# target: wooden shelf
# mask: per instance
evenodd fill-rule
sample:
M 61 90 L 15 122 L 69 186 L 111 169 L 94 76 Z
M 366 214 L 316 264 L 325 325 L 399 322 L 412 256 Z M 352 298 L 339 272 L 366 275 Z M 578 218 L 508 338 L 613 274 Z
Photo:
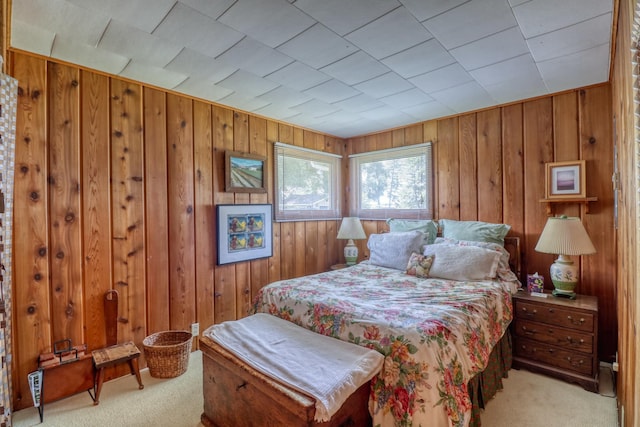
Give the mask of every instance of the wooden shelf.
M 599 199 L 596 197 L 586 197 L 582 198 L 564 198 L 542 199 L 539 201 L 542 203 L 546 203 L 546 211 L 547 215 L 552 215 L 552 211 L 553 211 L 552 207 L 554 203 L 577 204 L 583 204 L 585 207 L 585 213 L 589 213 L 589 203 L 597 201 Z

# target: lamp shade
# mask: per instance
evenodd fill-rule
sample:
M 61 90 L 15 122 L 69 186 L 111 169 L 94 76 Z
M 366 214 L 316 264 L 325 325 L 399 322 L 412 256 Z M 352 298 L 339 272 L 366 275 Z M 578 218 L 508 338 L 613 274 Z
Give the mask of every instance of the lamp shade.
M 537 252 L 562 255 L 584 255 L 596 253 L 596 250 L 587 233 L 580 219 L 581 218 L 562 216 L 560 217 L 549 217 L 535 248 Z
M 337 235 L 337 239 L 366 239 L 366 235 L 361 223 L 358 217 L 344 217 L 341 224 Z

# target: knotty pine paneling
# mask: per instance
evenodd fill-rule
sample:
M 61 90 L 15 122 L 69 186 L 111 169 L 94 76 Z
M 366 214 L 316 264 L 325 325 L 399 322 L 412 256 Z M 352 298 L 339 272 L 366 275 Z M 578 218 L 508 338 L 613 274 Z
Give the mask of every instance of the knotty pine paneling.
M 618 30 L 612 80 L 612 97 L 615 144 L 618 150 L 618 168 L 620 173 L 617 239 L 617 261 L 615 295 L 617 304 L 618 336 L 619 342 L 618 351 L 619 370 L 616 383 L 619 414 L 619 424 L 623 427 L 636 427 L 640 425 L 640 335 L 638 328 L 640 317 L 640 286 L 638 260 L 638 192 L 637 171 L 640 166 L 636 152 L 638 147 L 635 141 L 636 126 L 634 114 L 635 110 L 633 87 L 631 42 L 635 1 L 619 1 Z M 624 408 L 624 420 L 620 416 Z
M 231 150 L 260 153 L 267 156 L 267 174 L 273 179 L 273 141 L 347 154 L 434 141 L 434 205 L 437 218 L 502 220 L 513 225 L 512 234 L 523 237 L 526 263 L 546 274 L 553 257 L 535 253 L 532 249 L 547 217 L 539 200 L 544 192 L 544 162 L 556 159 L 557 132 L 571 133 L 572 124 L 562 126 L 567 117 L 577 117 L 562 105 L 581 106 L 576 140 L 581 157 L 594 134 L 599 147 L 609 144 L 603 124 L 611 114 L 598 106 L 610 98 L 607 85 L 587 89 L 581 99 L 578 91 L 552 96 L 456 117 L 435 120 L 345 141 L 236 111 L 66 65 L 64 75 L 78 75 L 78 86 L 57 98 L 63 109 L 52 115 L 51 84 L 56 63 L 12 51 L 11 72 L 20 82 L 16 176 L 16 216 L 31 219 L 16 224 L 14 327 L 15 336 L 13 373 L 16 409 L 32 405 L 25 374 L 35 369 L 37 354 L 50 350 L 53 337 L 61 333 L 48 314 L 62 311 L 52 293 L 50 268 L 56 255 L 50 248 L 54 225 L 50 207 L 64 205 L 47 180 L 52 157 L 48 140 L 53 118 L 69 116 L 69 125 L 78 127 L 76 142 L 65 149 L 79 160 L 79 166 L 64 167 L 68 177 L 79 177 L 78 199 L 80 244 L 69 262 L 82 267 L 81 303 L 84 319 L 100 318 L 87 310 L 101 310 L 98 300 L 106 287 L 121 290 L 119 339 L 132 339 L 139 345 L 146 334 L 171 327 L 186 327 L 197 320 L 204 331 L 210 324 L 245 316 L 253 295 L 267 282 L 326 270 L 330 265 L 342 261 L 343 242 L 335 238 L 340 221 L 290 222 L 274 224 L 274 258 L 216 267 L 216 206 L 220 204 L 273 202 L 273 183 L 269 181 L 267 194 L 237 194 L 224 192 L 224 151 Z M 606 233 L 608 206 L 596 206 L 593 214 L 580 213 L 594 234 Z M 97 347 L 103 343 L 103 324 L 90 325 L 88 319 L 79 339 Z M 600 277 L 612 269 L 612 257 L 599 251 L 592 271 Z M 598 279 L 587 286 L 601 299 L 601 311 L 615 312 Z M 595 192 L 607 192 L 609 161 L 596 172 Z M 385 221 L 363 221 L 367 234 L 387 231 Z M 350 189 L 346 158 L 342 173 L 346 214 Z M 601 355 L 610 354 L 616 342 L 601 338 Z M 587 160 L 610 156 L 612 151 L 599 148 Z M 357 241 L 362 255 L 367 256 L 366 241 Z M 611 203 L 606 194 L 594 194 L 606 204 Z M 601 330 L 615 330 L 615 326 L 600 325 Z M 590 214 L 604 217 L 587 219 Z M 583 120 L 593 123 L 582 127 Z

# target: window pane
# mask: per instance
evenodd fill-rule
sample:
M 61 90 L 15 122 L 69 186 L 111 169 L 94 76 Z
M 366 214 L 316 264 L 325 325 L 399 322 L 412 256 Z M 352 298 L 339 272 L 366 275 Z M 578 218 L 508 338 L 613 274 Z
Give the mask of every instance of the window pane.
M 339 217 L 339 203 L 338 192 L 340 177 L 340 166 L 341 156 L 329 153 L 292 146 L 277 142 L 275 146 L 275 170 L 276 174 L 275 215 L 277 221 L 299 220 L 335 219 Z
M 424 155 L 404 158 L 370 162 L 361 164 L 360 168 L 361 198 L 361 209 L 426 209 L 426 160 Z
M 430 219 L 433 215 L 432 198 L 431 199 L 432 187 L 431 142 L 398 148 L 355 154 L 350 156 L 351 160 L 350 164 L 352 184 L 352 208 L 349 214 L 366 219 L 403 218 Z

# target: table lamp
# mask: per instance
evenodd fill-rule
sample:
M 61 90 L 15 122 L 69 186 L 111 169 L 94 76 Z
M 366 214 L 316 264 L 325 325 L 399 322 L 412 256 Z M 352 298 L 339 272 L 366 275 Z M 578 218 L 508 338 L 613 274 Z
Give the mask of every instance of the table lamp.
M 537 252 L 557 254 L 557 258 L 550 268 L 550 274 L 552 282 L 555 288 L 552 293 L 554 296 L 565 297 L 572 299 L 576 298 L 575 289 L 579 281 L 579 269 L 568 256 L 594 254 L 596 251 L 580 219 L 581 218 L 563 216 L 557 217 L 549 217 L 535 248 Z
M 344 255 L 347 265 L 353 265 L 356 263 L 358 256 L 358 249 L 353 240 L 356 239 L 366 239 L 366 234 L 358 217 L 343 217 L 338 233 L 337 239 L 349 239 L 344 249 Z

